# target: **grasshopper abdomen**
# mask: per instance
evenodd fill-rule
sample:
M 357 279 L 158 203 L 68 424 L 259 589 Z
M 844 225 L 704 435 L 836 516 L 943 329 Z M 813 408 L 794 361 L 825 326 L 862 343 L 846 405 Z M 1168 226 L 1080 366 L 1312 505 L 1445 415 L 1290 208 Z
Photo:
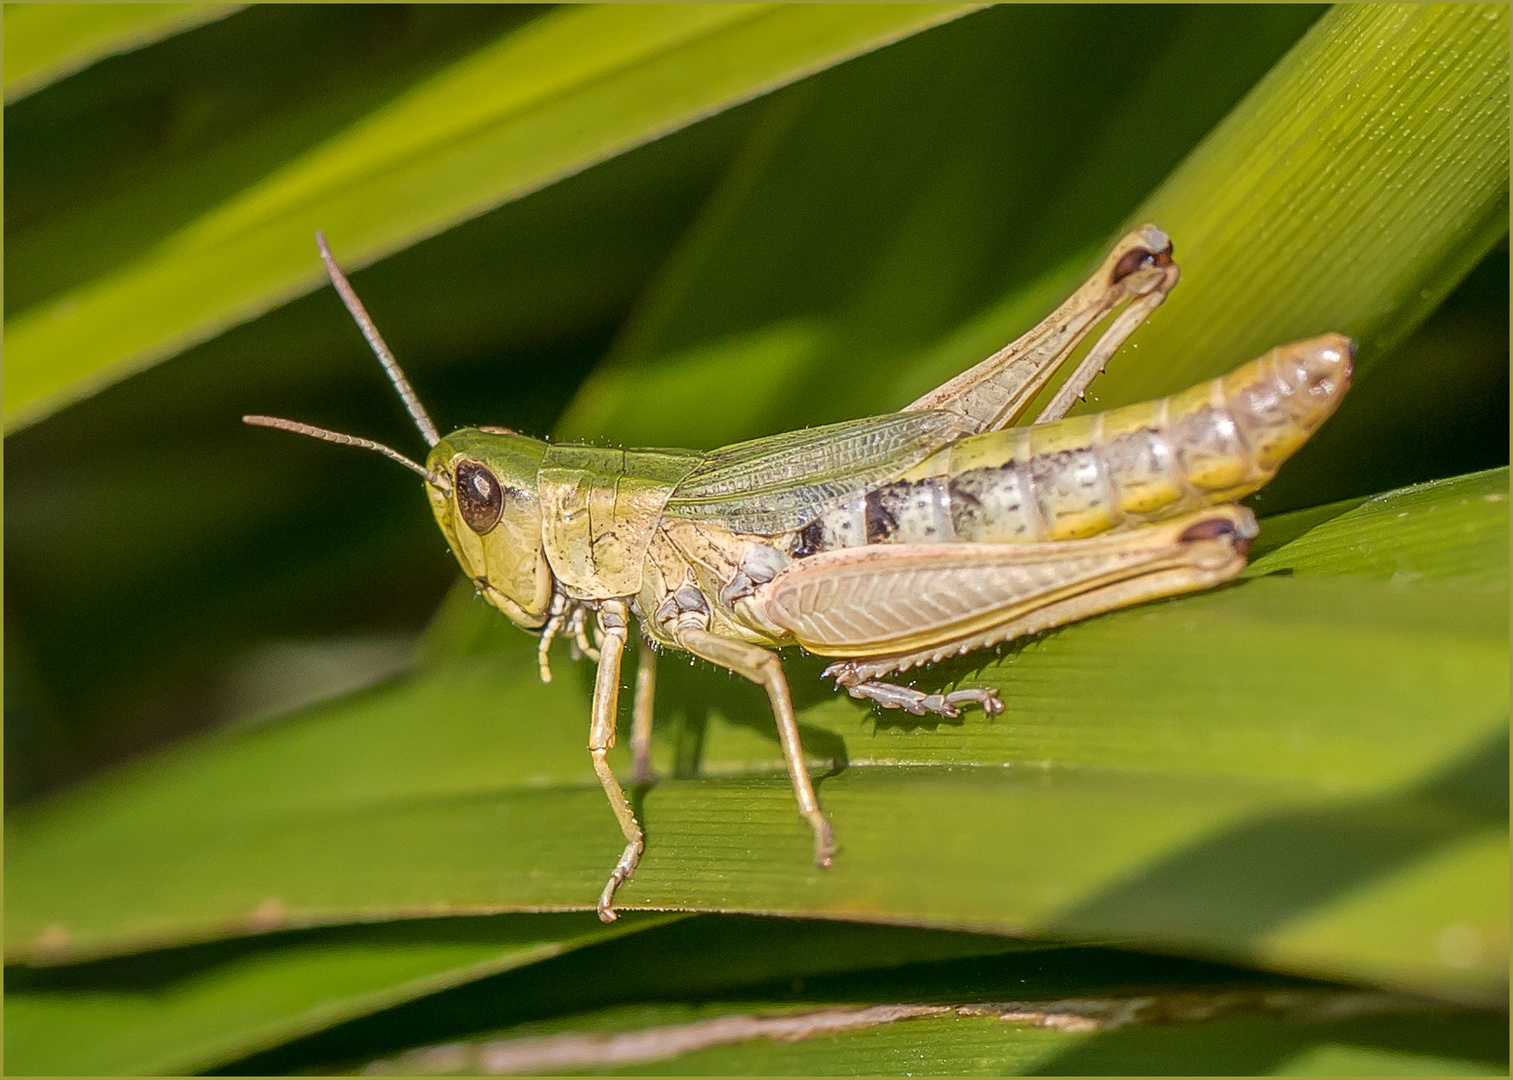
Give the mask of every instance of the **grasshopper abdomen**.
M 899 481 L 880 486 L 824 513 L 796 535 L 791 550 L 796 557 L 869 544 L 1024 543 L 1077 539 L 1163 520 L 1245 496 L 1261 487 L 1336 407 L 1350 381 L 1353 346 L 1343 335 L 1331 334 L 1277 348 L 1223 376 L 1161 399 L 1094 414 L 967 437 L 929 457 Z

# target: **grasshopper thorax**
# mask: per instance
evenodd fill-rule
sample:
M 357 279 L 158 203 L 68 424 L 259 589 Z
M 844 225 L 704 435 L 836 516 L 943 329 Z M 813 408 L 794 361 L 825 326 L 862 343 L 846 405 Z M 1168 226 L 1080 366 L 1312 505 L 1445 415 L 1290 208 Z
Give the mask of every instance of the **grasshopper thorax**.
M 504 429 L 460 429 L 433 446 L 426 463 L 428 496 L 435 518 L 463 570 L 489 601 L 520 626 L 534 628 L 545 623 L 553 590 L 552 574 L 544 552 L 541 508 L 536 479 L 547 444 Z

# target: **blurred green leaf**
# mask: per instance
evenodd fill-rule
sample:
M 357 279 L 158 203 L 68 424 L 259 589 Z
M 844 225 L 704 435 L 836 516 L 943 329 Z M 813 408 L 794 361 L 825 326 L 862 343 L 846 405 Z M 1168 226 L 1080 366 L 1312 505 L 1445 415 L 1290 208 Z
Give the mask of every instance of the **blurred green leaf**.
M 234 13 L 243 6 L 234 4 L 75 4 L 15 3 L 5 5 L 4 96 L 8 104 L 106 57 L 138 48 L 163 38 Z
M 1412 331 L 1508 230 L 1508 8 L 1493 3 L 1444 7 L 1343 5 L 1333 8 L 1143 205 L 1135 217 L 1159 221 L 1174 237 L 1185 280 L 1146 331 L 1131 341 L 1162 363 L 1112 365 L 1100 397 L 1114 403 L 1154 397 L 1223 371 L 1272 345 L 1330 330 L 1346 332 L 1362 343 L 1357 366 L 1362 378 Z
M 630 914 L 612 926 L 604 926 L 593 913 L 438 918 L 272 934 L 81 965 L 10 969 L 7 978 L 11 1069 L 31 1074 L 200 1072 L 383 1009 L 510 972 L 527 979 L 553 966 L 544 962 L 586 949 L 578 967 L 596 964 L 605 951 L 592 947 L 684 920 L 686 916 Z M 537 1012 L 558 996 L 598 1002 L 618 990 L 652 991 L 766 981 L 1027 951 L 1038 949 L 991 936 L 889 928 L 750 919 L 705 921 L 673 937 L 658 933 L 633 950 L 635 962 L 615 962 L 618 978 L 568 977 L 518 999 Z M 712 948 L 720 951 L 722 963 L 712 966 L 702 961 Z
M 195 1072 L 377 1010 L 595 943 L 664 924 L 676 916 L 635 916 L 608 928 L 591 915 L 508 916 L 469 920 L 433 920 L 247 940 L 156 956 L 143 963 L 103 963 L 62 973 L 13 969 L 8 974 L 6 1057 L 13 1075 L 159 1074 Z
M 982 149 L 974 159 L 928 102 L 901 122 L 918 125 L 913 146 L 894 133 L 897 161 L 881 158 L 874 206 L 862 177 L 825 187 L 812 178 L 837 175 L 857 123 L 860 71 L 835 71 L 836 93 L 793 111 L 732 176 L 727 191 L 622 340 L 618 354 L 591 377 L 560 428 L 573 437 L 609 437 L 638 445 L 705 445 L 899 407 L 1028 328 L 1074 286 L 1126 222 L 1152 219 L 1171 232 L 1184 277 L 1171 298 L 1115 359 L 1092 393 L 1103 408 L 1170 393 L 1286 341 L 1335 328 L 1362 338 L 1361 372 L 1414 328 L 1507 230 L 1507 9 L 1492 4 L 1443 7 L 1385 6 L 1332 9 L 1138 209 L 1101 171 L 1141 167 L 1141 139 L 1165 104 L 1156 94 L 1185 62 L 1212 63 L 1202 44 L 1224 23 L 1195 27 L 1184 46 L 1168 50 L 1147 74 L 1150 89 L 1090 96 L 1101 110 L 1110 94 L 1122 105 L 1121 125 L 1059 168 L 1077 200 L 1037 190 L 1054 170 L 1042 161 L 1020 162 L 1025 147 L 998 148 L 1004 160 L 994 169 Z M 1023 254 L 1008 289 L 968 276 L 981 247 L 996 244 Z M 976 55 L 945 37 L 980 25 L 975 20 L 908 44 L 924 81 L 939 63 L 931 45 L 970 65 Z M 922 195 L 896 183 L 915 160 L 932 151 L 962 159 Z M 701 407 L 721 377 L 740 389 L 720 411 Z M 1035 102 L 1040 56 L 1018 71 L 1024 102 Z M 984 56 L 998 60 L 1013 45 L 1006 14 L 1003 42 L 979 33 Z M 848 285 L 816 293 L 817 266 Z M 1046 132 L 1046 161 L 1056 163 L 1056 132 Z M 1083 202 L 1101 181 L 1104 205 Z M 826 265 L 845 259 L 849 277 Z M 780 275 L 774 262 L 799 268 Z
M 1045 315 L 1084 271 L 1084 250 L 1100 246 L 1135 206 L 1319 14 L 1316 8 L 1057 9 L 1018 5 L 981 13 L 889 49 L 886 63 L 848 65 L 779 95 L 703 217 L 559 427 L 562 434 L 648 445 L 711 445 L 795 426 L 893 409 L 969 365 Z M 1231 60 L 1217 73 L 1211 61 L 1215 48 L 1226 48 Z M 1149 62 L 1130 68 L 1130 52 L 1149 54 Z M 721 408 L 704 407 L 717 387 Z M 1173 103 L 1172 86 L 1192 89 Z
M 370 114 L 543 13 L 537 5 L 483 6 L 437 11 L 402 4 L 384 8 L 341 6 L 295 8 L 251 7 L 235 17 L 115 58 L 6 110 L 6 217 L 7 309 L 11 315 L 37 308 L 146 258 L 167 238 L 328 142 Z
M 876 1055 L 910 1051 L 916 1071 L 962 1071 L 956 1041 L 939 1042 L 939 1030 L 902 1030 L 894 1023 L 965 1005 L 964 1016 L 993 1017 L 999 1036 L 978 1042 L 966 1056 L 1026 1069 L 1054 1048 L 1107 1062 L 1099 1072 L 1118 1072 L 1163 1049 L 1172 1064 L 1250 1062 L 1244 1073 L 1328 1046 L 1328 1039 L 1350 1032 L 1366 1052 L 1442 1055 L 1451 1069 L 1479 1068 L 1506 1061 L 1496 1014 L 1468 1012 L 1428 1000 L 1313 983 L 1189 960 L 1102 949 L 1019 943 L 986 935 L 788 919 L 704 915 L 595 944 L 431 995 L 218 1067 L 228 1074 L 343 1073 L 364 1062 L 363 1072 L 541 1071 L 543 1050 L 559 1069 L 580 1066 L 648 1068 L 653 1061 L 683 1056 L 682 1072 L 702 1060 L 715 1072 L 730 1071 L 753 1052 L 762 1061 L 761 1039 L 722 1029 L 731 1014 L 784 1020 L 801 1026 L 781 1034 L 804 1037 L 813 1017 L 840 1021 L 839 1040 L 810 1029 L 804 1058 L 831 1062 L 825 1072 L 877 1072 Z M 27 1006 L 44 1009 L 43 986 L 98 987 L 104 981 L 87 966 L 28 972 Z M 212 980 L 193 976 L 162 980 L 156 991 L 187 999 Z M 1213 1027 L 1254 1033 L 1215 1059 L 1224 1042 Z M 1128 1026 L 1170 1032 L 1172 1023 L 1188 1028 L 1176 1036 L 1142 1036 Z M 124 971 L 155 963 L 151 956 L 117 962 Z M 371 1058 L 424 1045 L 394 1061 Z M 346 935 L 386 933 L 382 928 L 352 928 Z M 468 1036 L 484 1030 L 498 1033 L 486 1042 Z M 407 933 L 422 938 L 423 924 L 408 924 Z M 1353 1021 L 1333 1030 L 1320 1021 Z M 453 926 L 451 936 L 477 932 Z
M 936 5 L 833 6 L 609 5 L 565 8 L 528 24 L 464 59 L 183 228 L 139 261 L 74 290 L 43 309 L 14 315 L 7 322 L 6 428 L 13 430 L 164 357 L 316 287 L 322 276 L 310 253 L 310 235 L 325 228 L 342 260 L 354 268 L 609 157 L 813 72 L 971 9 Z
M 644 1006 L 571 1017 L 552 1024 L 531 1025 L 517 1038 L 454 1042 L 367 1064 L 365 1074 L 462 1075 L 572 1071 L 616 1075 L 1441 1075 L 1501 1075 L 1502 1019 L 1494 1014 L 1449 1014 L 1338 992 L 1250 994 L 1221 991 L 1021 1003 L 1007 1023 L 991 1008 L 966 1012 L 885 1006 L 796 1011 L 761 1002 Z M 751 1032 L 765 1021 L 772 1035 Z M 1121 1011 L 1129 1020 L 1104 1020 Z
M 702 743 L 702 779 L 665 780 L 644 797 L 650 852 L 621 895 L 623 905 L 824 914 L 1130 942 L 1486 1001 L 1503 992 L 1507 820 L 1497 792 L 1506 775 L 1507 473 L 1502 470 L 1378 499 L 1326 521 L 1260 561 L 1256 578 L 1227 589 L 1115 614 L 1036 639 L 979 672 L 980 657 L 936 667 L 921 684 L 1001 684 L 1005 716 L 936 724 L 881 718 L 809 678 L 815 664 L 789 663 L 810 755 L 849 763 L 820 786 L 846 852 L 830 873 L 813 870 L 759 691 L 664 665 L 659 730 Z M 467 618 L 452 643 L 465 655 L 406 682 L 242 735 L 208 739 L 54 804 L 9 815 L 7 935 L 13 957 L 90 955 L 269 926 L 270 902 L 292 926 L 429 912 L 590 906 L 618 843 L 581 743 L 589 687 L 585 671 L 541 686 L 526 641 L 503 652 L 466 650 Z M 1467 927 L 1473 947 L 1447 955 L 1440 940 L 1449 927 Z

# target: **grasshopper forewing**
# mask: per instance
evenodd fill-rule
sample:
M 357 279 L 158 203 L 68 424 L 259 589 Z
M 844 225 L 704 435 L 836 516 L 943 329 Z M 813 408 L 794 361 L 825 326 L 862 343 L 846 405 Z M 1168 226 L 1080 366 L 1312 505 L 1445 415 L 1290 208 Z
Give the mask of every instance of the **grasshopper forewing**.
M 423 466 L 378 443 L 276 418 L 249 416 L 246 421 L 379 451 L 421 474 L 434 515 L 465 573 L 483 596 L 521 627 L 538 632 L 542 679 L 549 680 L 548 649 L 563 634 L 597 664 L 588 751 L 627 843 L 597 902 L 601 919 L 612 921 L 614 892 L 635 870 L 643 849 L 643 832 L 606 756 L 615 743 L 622 660 L 634 626 L 640 637 L 631 737 L 637 782 L 649 782 L 656 648 L 675 648 L 738 673 L 766 689 L 801 815 L 813 828 L 816 863 L 829 866 L 837 846 L 808 774 L 778 647 L 796 644 L 837 661 L 826 672 L 851 694 L 885 707 L 955 716 L 964 703 L 1002 710 L 991 688 L 929 693 L 883 680 L 889 674 L 1140 602 L 1209 587 L 1239 574 L 1258 526 L 1237 500 L 1259 488 L 1336 408 L 1351 379 L 1354 343 L 1334 332 L 1279 347 L 1221 377 L 1160 400 L 1069 419 L 1065 415 L 1112 354 L 1178 281 L 1170 240 L 1149 224 L 1123 237 L 1091 278 L 1051 315 L 1014 343 L 896 413 L 767 437 L 706 452 L 553 445 L 501 428 L 465 428 L 441 439 L 323 241 L 317 241 L 329 275 L 431 447 Z M 1105 329 L 1032 426 L 1011 427 L 1092 330 L 1108 319 Z

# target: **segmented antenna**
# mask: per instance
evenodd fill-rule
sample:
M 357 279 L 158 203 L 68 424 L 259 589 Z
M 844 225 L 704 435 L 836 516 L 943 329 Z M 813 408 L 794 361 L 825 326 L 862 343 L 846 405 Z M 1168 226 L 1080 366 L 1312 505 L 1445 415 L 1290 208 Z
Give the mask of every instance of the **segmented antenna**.
M 388 347 L 343 273 L 334 260 L 323 232 L 317 229 L 316 236 L 319 252 L 330 279 L 351 316 L 358 325 L 371 348 L 384 367 L 391 381 L 428 445 L 433 447 L 441 440 L 437 431 Z M 395 453 L 377 444 L 371 444 L 373 449 Z M 320 429 L 303 432 L 312 435 Z
M 435 481 L 436 477 L 422 466 L 389 447 L 375 441 L 349 435 L 286 419 L 260 415 L 246 415 L 241 418 L 246 424 L 292 432 L 317 438 L 342 445 L 352 446 L 376 451 L 410 469 L 429 481 Z

